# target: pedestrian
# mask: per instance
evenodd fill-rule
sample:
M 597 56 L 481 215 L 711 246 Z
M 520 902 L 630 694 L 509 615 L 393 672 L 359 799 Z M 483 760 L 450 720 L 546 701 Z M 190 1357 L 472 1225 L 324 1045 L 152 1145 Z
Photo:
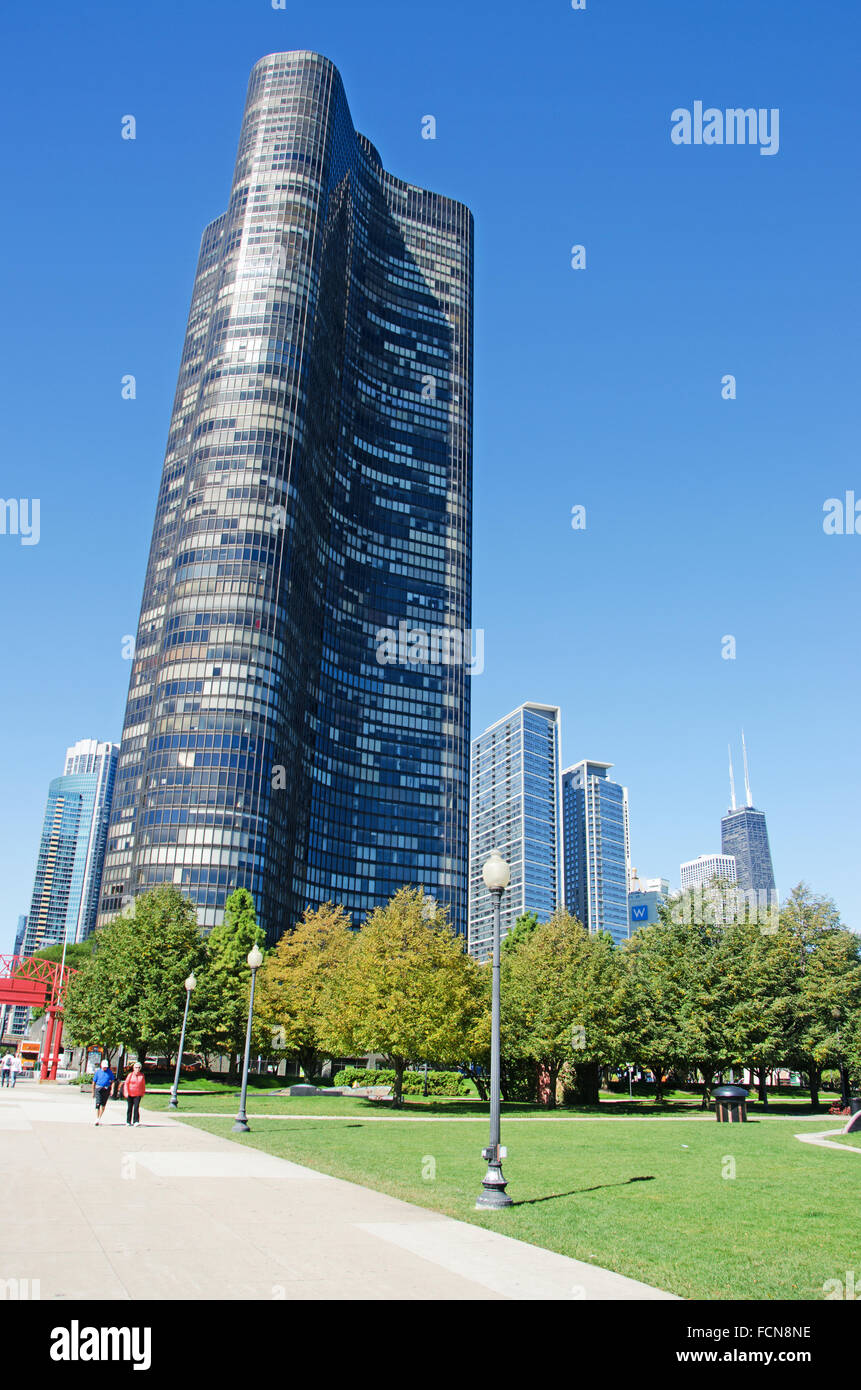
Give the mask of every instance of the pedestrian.
M 93 1083 L 93 1094 L 95 1099 L 96 1115 L 95 1126 L 99 1125 L 110 1097 L 111 1088 L 115 1080 L 115 1076 L 111 1069 L 107 1059 L 103 1057 L 99 1065 L 94 1072 Z
M 23 1064 L 17 1054 L 11 1054 L 11 1064 L 10 1068 L 11 1082 L 11 1088 L 15 1088 L 18 1075 L 23 1071 Z
M 6 1053 L 3 1057 L 0 1063 L 0 1086 L 4 1087 L 9 1086 L 12 1075 L 12 1063 L 14 1054 L 10 1053 Z
M 132 1070 L 126 1077 L 123 1086 L 123 1093 L 127 1101 L 127 1115 L 126 1124 L 131 1126 L 140 1124 L 139 1115 L 140 1101 L 146 1090 L 145 1078 L 141 1062 L 136 1061 Z

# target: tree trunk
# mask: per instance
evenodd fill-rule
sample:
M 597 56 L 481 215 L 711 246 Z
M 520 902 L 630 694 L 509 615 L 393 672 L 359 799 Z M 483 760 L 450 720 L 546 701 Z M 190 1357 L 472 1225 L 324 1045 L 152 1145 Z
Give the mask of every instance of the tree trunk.
M 392 1101 L 394 1107 L 399 1107 L 403 1105 L 403 1078 L 406 1065 L 406 1059 L 402 1058 L 392 1058 L 395 1072 L 395 1080 Z
M 661 1063 L 655 1064 L 654 1062 L 650 1064 L 655 1078 L 655 1090 L 654 1103 L 659 1104 L 663 1102 L 664 1089 L 663 1074 L 663 1067 Z
M 119 1097 L 123 1079 L 122 1074 L 125 1067 L 125 1047 L 120 1050 L 116 1072 L 116 1079 L 114 1085 L 113 1092 L 114 1098 Z
M 479 1097 L 483 1101 L 488 1101 L 488 1090 L 486 1080 L 474 1063 L 469 1063 L 458 1069 L 475 1084 Z
M 300 1068 L 308 1084 L 313 1084 L 313 1078 L 317 1054 L 316 1050 L 308 1048 L 300 1048 L 298 1056 Z
M 500 1094 L 501 1100 L 507 1102 L 510 1100 L 507 1071 L 505 1059 L 501 1057 L 500 1062 Z M 484 1100 L 487 1100 L 489 1095 L 489 1075 L 488 1081 L 485 1087 L 485 1094 L 480 1097 Z
M 811 1108 L 817 1108 L 820 1103 L 819 1087 L 820 1075 L 820 1069 L 815 1066 L 811 1066 L 809 1073 L 809 1082 L 810 1102 Z
M 760 1103 L 767 1107 L 769 1103 L 767 1084 L 768 1067 L 757 1067 L 756 1072 L 758 1091 L 758 1098 Z
M 598 1064 L 594 1063 L 578 1063 L 575 1067 L 575 1085 L 576 1103 L 584 1105 L 598 1105 L 600 1101 L 600 1074 Z
M 545 1108 L 552 1109 L 556 1108 L 556 1082 L 559 1070 L 559 1063 L 539 1063 L 538 1089 L 539 1101 Z

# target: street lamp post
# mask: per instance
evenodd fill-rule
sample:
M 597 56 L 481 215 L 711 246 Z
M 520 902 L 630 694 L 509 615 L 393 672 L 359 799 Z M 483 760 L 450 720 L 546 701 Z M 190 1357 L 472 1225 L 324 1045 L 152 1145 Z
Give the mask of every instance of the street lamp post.
M 509 867 L 497 850 L 493 850 L 483 867 L 483 879 L 493 902 L 492 1013 L 490 1100 L 490 1144 L 482 1153 L 489 1166 L 483 1181 L 483 1189 L 476 1202 L 476 1209 L 499 1209 L 512 1204 L 512 1198 L 506 1194 L 506 1182 L 502 1170 L 502 1158 L 506 1155 L 500 1144 L 500 913 L 502 896 L 510 881 Z
M 177 1096 L 186 1031 L 187 1021 L 191 994 L 196 986 L 196 981 L 193 971 L 186 979 L 184 983 L 186 995 L 182 1028 L 174 1079 L 169 1106 L 174 1109 L 178 1109 L 178 1101 Z
M 256 945 L 248 954 L 247 962 L 251 972 L 251 982 L 245 1047 L 240 1105 L 236 1119 L 232 1127 L 232 1132 L 249 1132 L 250 1127 L 247 1122 L 246 1107 L 252 1024 L 256 974 L 263 961 L 263 954 Z

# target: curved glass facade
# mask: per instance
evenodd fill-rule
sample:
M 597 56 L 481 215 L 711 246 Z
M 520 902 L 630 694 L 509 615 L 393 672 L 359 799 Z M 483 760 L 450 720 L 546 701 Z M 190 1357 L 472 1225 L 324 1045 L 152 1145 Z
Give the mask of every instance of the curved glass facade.
M 380 629 L 470 627 L 473 226 L 465 206 L 395 179 L 383 169 L 373 145 L 354 130 L 340 76 L 329 60 L 309 52 L 266 56 L 252 70 L 228 209 L 204 231 L 155 519 L 118 768 L 100 921 L 156 882 L 173 881 L 197 903 L 201 926 L 215 925 L 234 886 L 249 887 L 271 939 L 292 924 L 310 902 L 342 901 L 355 921 L 405 883 L 420 883 L 450 908 L 458 930 L 466 928 L 469 678 L 463 663 L 379 662 Z

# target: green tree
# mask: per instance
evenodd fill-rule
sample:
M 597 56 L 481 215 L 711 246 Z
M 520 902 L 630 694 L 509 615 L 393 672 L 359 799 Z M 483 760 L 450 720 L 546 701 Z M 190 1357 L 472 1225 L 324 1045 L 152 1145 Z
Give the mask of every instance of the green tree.
M 462 942 L 451 929 L 447 913 L 419 889 L 405 887 L 369 915 L 340 968 L 331 974 L 331 988 L 326 991 L 326 1021 L 320 1045 L 332 1055 L 382 1054 L 395 1072 L 394 1104 L 402 1104 L 403 1075 L 409 1061 L 460 1062 L 476 1024 L 477 1000 L 474 978 L 475 964 L 464 952 Z
M 673 921 L 673 904 L 661 904 L 661 919 L 638 930 L 622 947 L 623 984 L 620 1035 L 621 1046 L 630 1059 L 653 1072 L 656 1082 L 655 1103 L 663 1100 L 664 1075 L 675 1067 L 689 1068 L 685 1034 L 681 1022 L 689 984 L 689 946 L 685 923 Z
M 505 1055 L 533 1059 L 546 1080 L 548 1107 L 555 1107 L 557 1080 L 565 1063 L 575 1066 L 580 1074 L 581 1091 L 588 1084 L 590 1094 L 597 1087 L 598 1065 L 610 1059 L 617 1050 L 617 1025 L 620 1000 L 616 954 L 611 938 L 603 932 L 590 936 L 574 917 L 560 909 L 545 923 L 537 925 L 505 960 L 502 985 L 502 1044 Z
M 501 954 L 507 954 L 517 949 L 522 944 L 531 937 L 540 924 L 538 914 L 533 911 L 528 911 L 519 915 L 510 931 L 503 939 L 501 945 Z
M 733 1062 L 750 1067 L 757 1076 L 760 1102 L 768 1104 L 767 1077 L 775 1067 L 788 1061 L 797 1050 L 799 1033 L 797 956 L 791 936 L 784 927 L 766 933 L 756 921 L 740 920 L 727 929 L 725 987 L 730 1000 L 728 1028 L 729 1046 Z
M 70 1035 L 81 1045 L 97 1044 L 109 1049 L 123 1044 L 143 1060 L 149 1051 L 171 1053 L 178 1041 L 185 1001 L 184 979 L 200 963 L 201 945 L 194 906 L 172 885 L 164 884 L 136 898 L 132 914 L 117 917 L 97 934 L 95 952 L 72 979 L 67 993 L 65 1016 Z
M 278 1049 L 289 1055 L 295 1054 L 307 1079 L 311 1080 L 323 1049 L 322 1039 L 326 1022 L 326 998 L 333 973 L 342 968 L 354 940 L 349 917 L 343 908 L 329 902 L 315 909 L 308 908 L 293 931 L 285 932 L 261 969 L 258 982 L 260 1019 L 279 1032 Z
M 96 937 L 92 936 L 82 942 L 70 942 L 66 944 L 64 957 L 63 942 L 53 944 L 34 953 L 33 958 L 46 960 L 58 964 L 64 960 L 65 968 L 73 972 L 86 965 L 91 959 L 95 949 Z M 31 1021 L 38 1020 L 45 1012 L 44 1008 L 34 1006 L 31 1010 Z
M 192 1044 L 207 1052 L 217 1052 L 229 1058 L 229 1077 L 234 1080 L 238 1077 L 240 1057 L 244 1054 L 251 979 L 246 957 L 254 946 L 263 947 L 264 933 L 258 924 L 253 896 L 247 889 L 239 888 L 227 898 L 222 922 L 213 928 L 204 943 L 204 956 L 198 985 L 191 1003 L 189 1037 Z M 252 1037 L 252 1052 L 269 1055 L 272 1045 L 270 1032 L 256 1013 Z
M 799 883 L 782 906 L 780 917 L 780 931 L 788 935 L 797 982 L 797 1043 L 794 1049 L 796 1065 L 809 1076 L 812 1105 L 818 1104 L 818 1088 L 824 1066 L 845 1067 L 853 1061 L 852 1043 L 861 1011 L 861 955 L 857 936 L 843 926 L 832 898 L 813 894 L 806 884 Z

